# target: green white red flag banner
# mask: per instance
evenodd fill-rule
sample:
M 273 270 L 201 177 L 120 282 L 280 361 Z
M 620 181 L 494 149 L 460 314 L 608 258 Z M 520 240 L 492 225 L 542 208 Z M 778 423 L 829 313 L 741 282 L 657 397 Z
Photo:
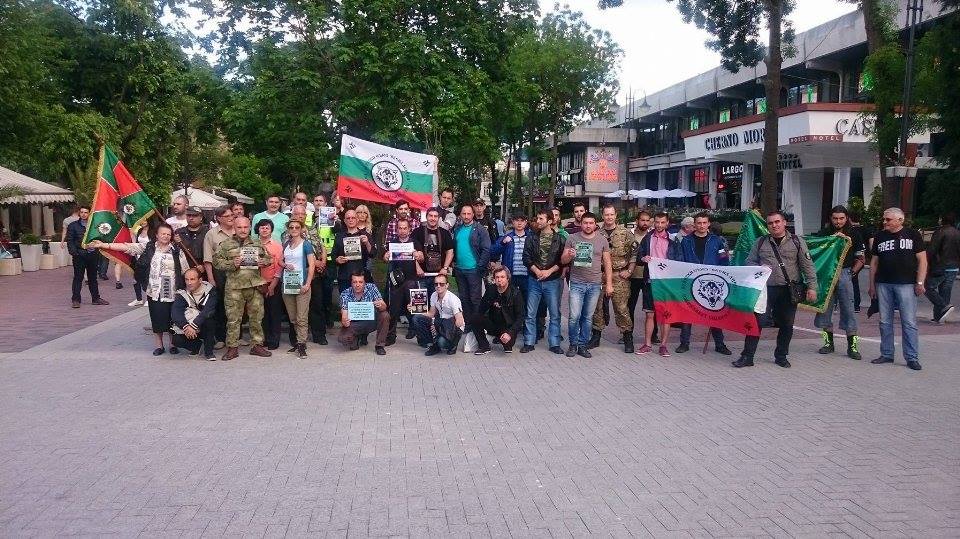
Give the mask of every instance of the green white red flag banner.
M 94 240 L 99 240 L 105 243 L 125 243 L 132 242 L 131 229 L 136 228 L 156 211 L 155 206 L 139 184 L 112 150 L 105 146 L 101 149 L 100 164 L 100 174 L 91 208 L 91 213 L 83 241 L 84 245 Z M 101 249 L 102 254 L 132 269 L 132 257 L 125 252 Z
M 337 192 L 341 198 L 356 199 L 391 204 L 404 199 L 413 207 L 425 210 L 433 205 L 438 183 L 437 168 L 438 161 L 436 156 L 411 152 L 374 143 L 344 134 L 342 139 Z
M 648 267 L 655 310 L 662 324 L 687 323 L 724 329 L 748 335 L 760 335 L 760 329 L 754 313 L 763 313 L 766 309 L 766 283 L 771 273 L 771 268 L 759 266 L 720 266 L 697 264 L 654 258 L 649 262 Z

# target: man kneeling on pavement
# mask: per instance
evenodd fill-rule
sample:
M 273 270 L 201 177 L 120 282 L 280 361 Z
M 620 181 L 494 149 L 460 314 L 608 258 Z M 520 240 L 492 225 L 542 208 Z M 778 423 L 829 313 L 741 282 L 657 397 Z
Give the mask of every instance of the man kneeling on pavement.
M 377 331 L 375 349 L 376 355 L 386 355 L 385 349 L 390 322 L 390 316 L 387 310 L 387 306 L 375 284 L 366 283 L 364 270 L 358 269 L 351 274 L 350 286 L 341 293 L 341 328 L 338 341 L 350 350 L 356 350 L 362 345 L 366 345 L 368 334 Z M 350 320 L 349 305 L 354 302 L 371 303 L 374 309 L 373 319 L 367 320 Z
M 184 274 L 185 289 L 178 290 L 173 303 L 171 316 L 173 323 L 173 345 L 189 350 L 192 355 L 198 355 L 202 345 L 205 357 L 208 361 L 216 361 L 214 350 L 217 326 L 214 315 L 219 300 L 216 288 L 212 285 L 201 280 L 199 272 L 191 267 Z
M 463 334 L 465 328 L 465 324 L 462 305 L 460 300 L 453 292 L 449 291 L 449 283 L 447 275 L 439 274 L 434 277 L 434 285 L 436 290 L 429 299 L 429 308 L 426 313 L 414 315 L 412 325 L 421 346 L 428 346 L 425 356 L 437 355 L 442 349 L 449 355 L 456 353 L 459 341 Z M 407 310 L 412 310 L 413 306 L 409 305 Z
M 507 269 L 501 266 L 494 270 L 493 274 L 494 286 L 488 287 L 481 301 L 477 312 L 472 318 L 470 325 L 478 343 L 477 356 L 491 352 L 490 344 L 487 338 L 487 333 L 495 335 L 503 347 L 505 353 L 511 353 L 518 336 L 523 330 L 526 314 L 526 306 L 519 289 L 510 282 L 510 275 Z

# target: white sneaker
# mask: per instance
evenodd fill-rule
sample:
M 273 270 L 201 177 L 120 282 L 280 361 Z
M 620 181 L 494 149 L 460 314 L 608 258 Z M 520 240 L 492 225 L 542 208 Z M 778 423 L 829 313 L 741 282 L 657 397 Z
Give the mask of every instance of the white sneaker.
M 144 302 L 139 300 L 135 300 L 128 303 L 129 308 L 130 307 L 135 307 L 144 305 Z

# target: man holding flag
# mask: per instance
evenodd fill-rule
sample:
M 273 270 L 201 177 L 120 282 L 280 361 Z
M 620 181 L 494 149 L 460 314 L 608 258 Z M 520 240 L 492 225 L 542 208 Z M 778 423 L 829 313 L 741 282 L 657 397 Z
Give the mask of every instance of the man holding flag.
M 766 216 L 766 224 L 770 234 L 759 237 L 754 243 L 745 261 L 748 265 L 769 267 L 772 271 L 766 285 L 767 299 L 767 310 L 771 315 L 778 330 L 774 355 L 777 366 L 787 368 L 791 366 L 787 358 L 798 304 L 803 301 L 813 304 L 817 299 L 817 275 L 805 240 L 786 231 L 787 219 L 781 211 L 773 211 Z M 741 357 L 731 364 L 738 368 L 754 366 L 753 360 L 759 340 L 759 330 L 756 335 L 747 335 Z
M 729 265 L 729 254 L 725 240 L 721 237 L 710 232 L 710 216 L 705 211 L 693 216 L 693 232 L 683 237 L 680 243 L 679 259 L 685 262 L 724 266 Z M 710 327 L 710 333 L 715 343 L 715 350 L 719 353 L 725 355 L 733 354 L 725 344 L 723 330 L 717 327 Z M 692 325 L 688 323 L 681 324 L 680 343 L 674 352 L 683 353 L 688 352 L 692 330 Z M 669 325 L 664 333 L 669 334 Z

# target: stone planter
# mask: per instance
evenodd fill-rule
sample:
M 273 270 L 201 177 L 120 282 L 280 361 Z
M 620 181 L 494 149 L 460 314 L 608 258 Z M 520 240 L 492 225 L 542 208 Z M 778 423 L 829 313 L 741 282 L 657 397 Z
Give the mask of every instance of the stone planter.
M 51 254 L 42 254 L 40 257 L 40 270 L 50 270 L 55 269 L 60 266 L 58 266 L 56 260 L 55 255 Z
M 22 274 L 22 262 L 20 258 L 8 258 L 6 259 L 0 259 L 0 276 L 12 276 Z
M 42 254 L 42 245 L 27 245 L 21 244 L 20 248 L 23 270 L 24 272 L 37 271 L 40 269 L 40 258 Z

